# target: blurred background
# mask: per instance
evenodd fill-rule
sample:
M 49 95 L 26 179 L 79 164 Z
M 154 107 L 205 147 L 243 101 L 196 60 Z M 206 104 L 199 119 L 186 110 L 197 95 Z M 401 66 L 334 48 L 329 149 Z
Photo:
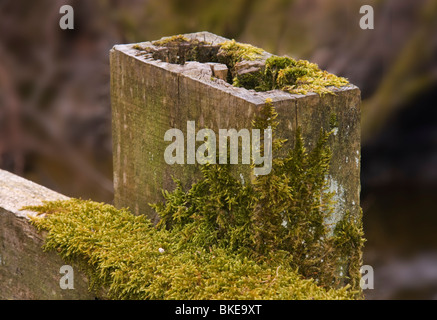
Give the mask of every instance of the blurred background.
M 261 47 L 274 54 L 309 60 L 333 73 L 346 77 L 362 91 L 362 205 L 364 212 L 364 227 L 367 240 L 363 263 L 373 266 L 375 274 L 374 289 L 365 291 L 367 299 L 437 299 L 437 0 L 270 0 L 207 0 L 144 0 L 52 1 L 0 0 L 0 167 L 67 195 L 111 203 L 113 198 L 112 181 L 111 118 L 109 87 L 109 51 L 113 45 L 159 39 L 164 36 L 190 32 L 207 31 Z M 374 30 L 362 30 L 359 26 L 361 5 L 372 5 L 375 15 Z M 59 9 L 66 3 L 74 8 L 74 30 L 61 30 Z

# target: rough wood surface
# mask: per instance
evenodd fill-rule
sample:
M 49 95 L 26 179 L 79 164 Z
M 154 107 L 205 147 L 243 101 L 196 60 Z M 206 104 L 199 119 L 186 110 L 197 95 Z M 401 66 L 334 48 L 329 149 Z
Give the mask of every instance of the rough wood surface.
M 44 201 L 64 199 L 69 199 L 67 197 L 27 180 L 0 169 L 0 299 L 94 299 L 94 295 L 88 292 L 88 285 L 86 277 L 80 272 L 80 268 L 75 264 L 65 262 L 54 252 L 44 252 L 42 248 L 45 234 L 39 232 L 29 223 L 28 214 L 32 216 L 33 212 L 19 210 L 24 206 L 40 204 Z M 61 266 L 69 264 L 73 267 L 74 275 L 74 289 L 61 289 L 60 280 L 63 275 L 60 271 Z

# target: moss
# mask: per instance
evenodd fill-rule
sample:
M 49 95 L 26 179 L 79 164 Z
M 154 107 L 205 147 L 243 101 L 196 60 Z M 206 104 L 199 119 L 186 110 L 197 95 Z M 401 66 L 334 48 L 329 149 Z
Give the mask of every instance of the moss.
M 140 51 L 144 50 L 146 49 L 138 44 L 134 44 L 132 48 Z
M 260 72 L 248 72 L 250 73 L 245 73 L 233 78 L 232 80 L 232 84 L 237 87 L 242 87 L 249 90 L 254 89 L 254 90 L 263 91 L 261 90 L 262 78 L 262 73 Z
M 258 91 L 265 91 L 277 89 L 296 94 L 306 94 L 309 92 L 314 92 L 322 95 L 327 93 L 332 94 L 333 92 L 331 87 L 340 87 L 348 84 L 347 79 L 334 75 L 320 69 L 316 64 L 303 60 L 296 60 L 292 58 L 284 56 L 284 57 L 273 56 L 266 60 L 264 69 L 251 75 L 237 75 L 234 79 L 233 84 L 237 86 L 242 86 L 249 89 L 254 89 Z
M 345 246 L 349 246 L 360 253 L 361 248 L 350 233 L 331 235 L 326 222 L 333 212 L 333 193 L 329 193 L 326 177 L 328 173 L 331 153 L 326 144 L 331 132 L 321 132 L 320 138 L 314 149 L 309 152 L 305 149 L 299 128 L 296 133 L 295 146 L 286 157 L 273 157 L 272 171 L 269 175 L 254 177 L 253 182 L 245 184 L 232 176 L 229 166 L 223 165 L 206 165 L 202 168 L 203 178 L 186 191 L 181 183 L 177 181 L 177 188 L 172 192 L 164 191 L 165 203 L 158 203 L 153 206 L 161 218 L 158 227 L 168 230 L 176 231 L 198 247 L 208 248 L 214 246 L 230 249 L 234 252 L 274 266 L 278 263 L 285 263 L 305 278 L 312 278 L 320 285 L 331 288 L 343 285 L 345 277 L 339 273 L 338 266 L 348 259 L 355 265 L 360 263 Z M 254 128 L 264 128 L 271 125 L 273 132 L 273 152 L 279 152 L 285 141 L 276 138 L 275 132 L 277 115 L 272 106 L 271 102 L 267 102 L 259 117 L 254 122 Z M 350 267 L 347 282 L 360 277 L 359 270 Z
M 64 201 L 48 202 L 41 206 L 25 208 L 44 213 L 45 217 L 35 217 L 31 220 L 37 227 L 48 231 L 45 241 L 45 250 L 57 250 L 66 261 L 79 259 L 85 263 L 95 289 L 103 285 L 107 290 L 108 298 L 117 299 L 349 299 L 354 297 L 353 292 L 347 288 L 337 289 L 325 289 L 318 286 L 311 280 L 304 280 L 287 265 L 279 265 L 274 268 L 266 263 L 260 263 L 222 248 L 215 247 L 207 248 L 195 246 L 182 239 L 180 233 L 155 228 L 145 216 L 135 216 L 126 210 L 118 210 L 110 205 L 75 199 Z M 164 248 L 164 253 L 159 252 L 159 248 Z
M 189 43 L 190 41 L 189 39 L 182 35 L 177 35 L 170 37 L 166 38 L 152 42 L 153 45 L 158 46 L 165 46 L 183 43 Z
M 344 216 L 336 225 L 334 232 L 334 244 L 342 253 L 343 260 L 342 263 L 347 266 L 348 281 L 353 288 L 358 288 L 360 283 L 360 268 L 362 264 L 362 248 L 365 242 L 362 223 L 362 212 L 360 209 L 360 217 L 353 217 L 348 211 Z M 347 256 L 347 260 L 343 258 Z
M 45 241 L 45 249 L 58 251 L 64 259 L 83 261 L 94 288 L 105 287 L 109 298 L 120 299 L 354 299 L 362 297 L 358 286 L 362 239 L 362 226 L 347 214 L 337 226 L 333 236 L 329 236 L 325 220 L 332 212 L 332 194 L 326 192 L 326 174 L 329 168 L 330 151 L 326 144 L 329 133 L 321 132 L 320 140 L 311 152 L 306 151 L 299 131 L 297 129 L 295 146 L 285 158 L 273 157 L 271 175 L 254 177 L 252 182 L 243 183 L 230 174 L 230 165 L 205 165 L 201 167 L 203 177 L 186 192 L 179 180 L 174 191 L 163 191 L 165 202 L 152 205 L 162 219 L 155 227 L 146 216 L 134 216 L 126 209 L 118 210 L 110 205 L 76 199 L 52 202 L 26 208 L 46 215 L 31 218 L 32 223 L 40 229 L 48 231 Z M 277 116 L 271 101 L 267 101 L 260 114 L 253 122 L 254 128 L 273 127 L 273 152 L 279 151 L 285 141 L 276 138 Z M 348 261 L 349 284 L 342 286 L 336 267 Z
M 235 64 L 244 60 L 251 61 L 262 58 L 262 54 L 264 53 L 264 50 L 253 46 L 249 44 L 245 44 L 237 42 L 234 40 L 229 40 L 220 44 L 220 49 L 218 54 L 219 58 L 219 62 L 226 64 L 231 70 L 235 65 Z
M 335 113 L 331 113 L 330 116 L 329 124 L 331 129 L 339 128 L 338 127 L 338 121 L 337 114 Z

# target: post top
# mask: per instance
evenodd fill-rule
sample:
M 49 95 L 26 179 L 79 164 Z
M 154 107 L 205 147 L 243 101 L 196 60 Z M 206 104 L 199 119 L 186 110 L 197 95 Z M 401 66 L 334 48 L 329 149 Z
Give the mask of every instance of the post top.
M 288 100 L 293 100 L 309 96 L 315 96 L 326 93 L 333 94 L 338 94 L 339 92 L 359 89 L 345 79 L 319 69 L 317 65 L 304 60 L 297 60 L 287 57 L 279 57 L 251 45 L 239 43 L 206 31 L 165 37 L 158 40 L 129 44 L 115 45 L 111 51 L 120 52 L 142 62 L 203 83 L 260 106 L 265 103 L 266 99 L 270 99 L 274 102 Z M 318 90 L 312 90 L 315 83 Z M 270 78 L 273 74 L 273 84 Z

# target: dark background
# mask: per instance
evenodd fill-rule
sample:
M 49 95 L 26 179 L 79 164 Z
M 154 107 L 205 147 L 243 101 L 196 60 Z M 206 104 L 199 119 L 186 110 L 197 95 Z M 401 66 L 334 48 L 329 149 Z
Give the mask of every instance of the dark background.
M 159 39 L 164 36 L 190 32 L 207 31 L 261 47 L 271 53 L 309 60 L 333 73 L 346 77 L 362 90 L 362 204 L 367 242 L 364 254 L 364 264 L 372 265 L 375 272 L 375 290 L 366 290 L 367 299 L 437 299 L 437 0 L 383 0 L 377 1 L 323 0 L 236 0 L 232 1 L 216 0 L 148 0 L 52 1 L 0 0 L 0 167 L 67 195 L 108 202 L 113 200 L 112 179 L 111 123 L 109 91 L 109 51 L 113 45 Z M 364 4 L 373 5 L 375 16 L 375 30 L 361 30 L 359 8 Z M 60 30 L 60 6 L 70 4 L 74 10 L 74 30 Z

